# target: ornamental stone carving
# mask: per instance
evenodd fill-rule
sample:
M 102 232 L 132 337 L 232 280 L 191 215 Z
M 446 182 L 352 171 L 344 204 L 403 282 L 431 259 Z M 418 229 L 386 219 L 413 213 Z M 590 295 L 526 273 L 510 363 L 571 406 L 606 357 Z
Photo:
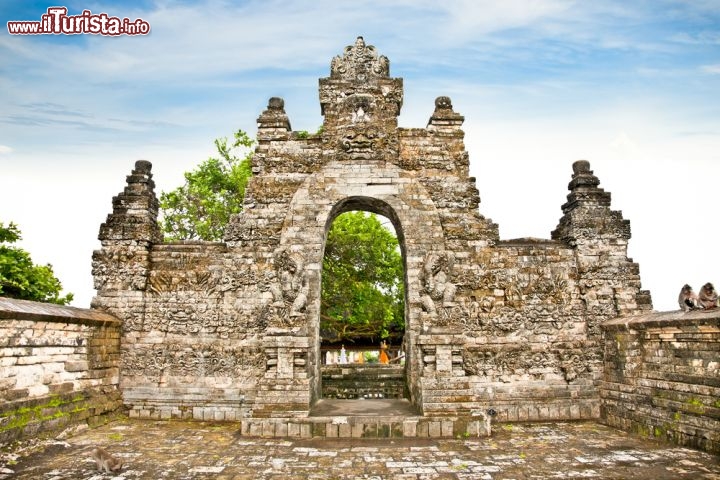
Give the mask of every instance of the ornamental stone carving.
M 370 45 L 366 45 L 363 37 L 357 37 L 354 45 L 346 47 L 343 55 L 334 57 L 331 62 L 331 77 L 340 77 L 344 79 L 362 82 L 366 81 L 370 77 L 389 77 L 389 62 L 386 56 L 378 55 L 376 48 Z
M 442 253 L 431 252 L 426 255 L 422 270 L 420 276 L 421 283 L 423 288 L 423 293 L 421 300 L 424 311 L 433 316 L 437 315 L 438 308 L 442 307 L 446 308 L 455 306 L 454 299 L 455 299 L 456 287 L 451 281 L 453 267 L 454 257 L 451 252 L 440 252 Z
M 298 317 L 303 315 L 307 304 L 308 285 L 303 256 L 297 253 L 292 253 L 285 247 L 281 247 L 274 253 L 274 258 L 278 281 L 271 288 L 274 301 L 273 306 L 286 309 L 290 317 Z
M 626 256 L 631 227 L 619 211 L 610 209 L 610 197 L 586 161 L 575 162 L 561 218 L 550 239 L 500 239 L 498 225 L 480 214 L 480 195 L 464 142 L 463 115 L 455 111 L 450 97 L 440 96 L 428 107 L 429 121 L 424 128 L 402 128 L 397 123 L 403 101 L 403 79 L 389 77 L 389 61 L 361 37 L 331 61 L 329 77 L 319 79 L 319 100 L 323 123 L 318 133 L 292 131 L 283 98 L 272 97 L 257 118 L 257 139 L 242 211 L 230 218 L 223 242 L 164 242 L 157 222 L 158 206 L 149 161 L 137 161 L 100 232 L 101 248 L 93 254 L 93 273 L 98 293 L 92 304 L 122 319 L 122 388 L 132 411 L 182 415 L 189 410 L 202 417 L 218 406 L 231 412 L 231 418 L 308 416 L 314 402 L 322 396 L 322 348 L 330 342 L 320 329 L 323 248 L 331 220 L 346 210 L 367 210 L 388 216 L 396 228 L 404 263 L 406 306 L 404 322 L 405 383 L 414 406 L 425 414 L 459 415 L 491 408 L 510 421 L 537 410 L 537 418 L 558 419 L 573 407 L 588 417 L 598 410 L 601 356 L 600 324 L 611 317 L 632 315 L 652 308 L 649 293 L 640 289 L 639 266 Z M 540 403 L 555 416 L 533 407 Z

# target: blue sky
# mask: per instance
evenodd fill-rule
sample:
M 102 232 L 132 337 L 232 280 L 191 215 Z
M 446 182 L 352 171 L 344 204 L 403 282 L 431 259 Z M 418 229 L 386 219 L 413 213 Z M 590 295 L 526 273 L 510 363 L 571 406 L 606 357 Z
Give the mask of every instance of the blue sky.
M 720 284 L 717 236 L 720 165 L 720 0 L 604 2 L 554 0 L 364 1 L 348 2 L 230 1 L 44 2 L 0 0 L 0 221 L 18 223 L 24 235 L 23 245 L 38 263 L 51 263 L 66 289 L 76 294 L 74 305 L 87 307 L 93 294 L 90 272 L 91 250 L 98 248 L 97 233 L 136 159 L 152 160 L 158 191 L 173 189 L 182 182 L 182 174 L 213 153 L 212 140 L 241 128 L 254 134 L 256 119 L 271 96 L 283 96 L 294 129 L 314 131 L 321 123 L 316 80 L 329 74 L 329 61 L 360 35 L 390 59 L 391 75 L 404 78 L 405 94 L 400 126 L 425 127 L 437 95 L 451 96 L 455 110 L 465 115 L 466 144 L 482 201 L 479 211 L 499 224 L 503 239 L 531 236 L 547 239 L 559 220 L 573 161 L 586 158 L 633 228 L 629 254 L 640 264 L 643 287 L 651 290 L 656 310 L 674 310 L 677 292 L 685 282 L 697 289 L 708 280 Z M 83 10 L 150 22 L 149 36 L 123 37 L 80 35 L 10 36 L 5 25 L 8 20 L 36 20 L 56 3 L 79 15 Z

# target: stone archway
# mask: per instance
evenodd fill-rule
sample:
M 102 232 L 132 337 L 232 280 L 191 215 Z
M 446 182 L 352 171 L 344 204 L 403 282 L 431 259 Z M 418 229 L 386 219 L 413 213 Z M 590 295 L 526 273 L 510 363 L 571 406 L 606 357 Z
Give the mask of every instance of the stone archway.
M 551 239 L 500 240 L 497 225 L 479 213 L 480 198 L 463 141 L 463 116 L 454 111 L 449 97 L 438 97 L 426 128 L 399 128 L 397 120 L 403 101 L 403 79 L 390 77 L 388 60 L 360 37 L 331 61 L 329 77 L 320 78 L 320 106 L 324 118 L 322 130 L 314 134 L 293 131 L 281 98 L 273 97 L 258 119 L 258 145 L 252 159 L 253 176 L 248 185 L 242 212 L 231 219 L 222 242 L 164 242 L 157 222 L 158 206 L 149 162 L 138 160 L 123 192 L 113 199 L 113 211 L 99 230 L 102 248 L 93 253 L 93 273 L 98 294 L 92 305 L 111 312 L 123 321 L 120 385 L 125 403 L 137 416 L 212 419 L 258 419 L 253 428 L 270 429 L 272 435 L 291 435 L 289 423 L 273 423 L 274 418 L 305 419 L 319 394 L 319 323 L 322 262 L 328 227 L 339 212 L 355 208 L 383 213 L 395 223 L 405 260 L 407 380 L 412 402 L 424 416 L 485 417 L 485 410 L 496 411 L 506 420 L 597 418 L 603 347 L 598 326 L 606 319 L 652 309 L 649 293 L 640 289 L 639 267 L 627 257 L 630 223 L 610 207 L 610 198 L 586 161 L 575 162 L 563 215 Z
M 367 160 L 359 165 L 340 162 L 331 162 L 317 173 L 308 177 L 294 195 L 283 225 L 280 247 L 302 257 L 306 266 L 308 294 L 305 331 L 307 332 L 309 349 L 307 360 L 312 400 L 320 398 L 320 339 L 319 335 L 321 278 L 322 263 L 327 233 L 333 220 L 340 214 L 352 210 L 363 210 L 380 214 L 390 219 L 396 230 L 404 262 L 406 302 L 406 378 L 412 402 L 417 402 L 418 379 L 421 373 L 421 353 L 417 349 L 417 339 L 421 332 L 422 288 L 420 276 L 427 252 L 432 251 L 440 253 L 444 251 L 443 233 L 437 210 L 427 192 L 413 178 L 394 165 L 379 161 Z

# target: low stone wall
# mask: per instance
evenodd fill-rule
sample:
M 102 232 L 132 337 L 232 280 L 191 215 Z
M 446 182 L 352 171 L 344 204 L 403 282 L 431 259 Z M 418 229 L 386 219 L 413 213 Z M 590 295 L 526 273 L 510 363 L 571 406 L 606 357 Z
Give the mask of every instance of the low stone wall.
M 709 311 L 655 313 L 608 321 L 603 326 L 605 332 L 604 377 L 601 383 L 601 418 L 607 425 L 715 453 L 720 453 L 720 309 Z
M 116 411 L 123 405 L 118 389 L 121 322 L 111 315 L 98 311 L 4 298 L 0 298 L 0 445 L 25 436 L 32 436 L 43 432 L 54 431 L 82 422 L 93 424 L 101 420 L 103 415 Z

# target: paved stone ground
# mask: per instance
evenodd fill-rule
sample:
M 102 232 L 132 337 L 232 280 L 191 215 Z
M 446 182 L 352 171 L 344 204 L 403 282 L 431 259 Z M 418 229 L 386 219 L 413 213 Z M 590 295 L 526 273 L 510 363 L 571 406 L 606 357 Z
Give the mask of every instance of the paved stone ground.
M 668 480 L 673 479 L 720 479 L 720 457 L 650 441 L 593 423 L 556 423 L 497 425 L 491 438 L 458 439 L 312 440 L 250 439 L 237 436 L 238 425 L 172 421 L 168 422 L 122 420 L 94 429 L 86 429 L 65 440 L 46 443 L 44 451 L 16 457 L 17 451 L 0 455 L 0 478 L 44 480 L 87 479 L 154 479 L 377 479 L 575 479 L 579 478 Z M 126 467 L 118 474 L 98 473 L 88 454 L 97 444 L 126 461 Z

